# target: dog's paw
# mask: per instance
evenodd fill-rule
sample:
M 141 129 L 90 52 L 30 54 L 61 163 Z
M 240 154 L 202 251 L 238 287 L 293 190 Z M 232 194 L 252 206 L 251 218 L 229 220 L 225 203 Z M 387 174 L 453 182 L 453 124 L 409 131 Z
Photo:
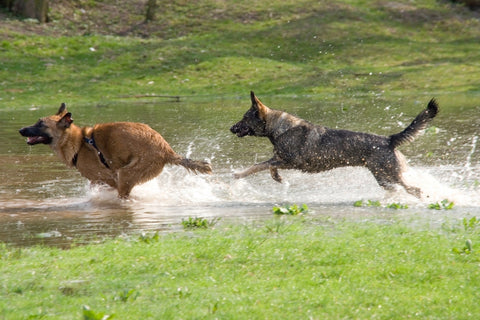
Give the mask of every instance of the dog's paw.
M 281 183 L 283 182 L 281 181 L 283 181 L 281 176 L 275 176 L 277 177 L 272 177 L 276 182 Z
M 270 168 L 271 177 L 277 182 L 282 183 L 282 178 L 279 174 L 277 169 L 275 168 Z

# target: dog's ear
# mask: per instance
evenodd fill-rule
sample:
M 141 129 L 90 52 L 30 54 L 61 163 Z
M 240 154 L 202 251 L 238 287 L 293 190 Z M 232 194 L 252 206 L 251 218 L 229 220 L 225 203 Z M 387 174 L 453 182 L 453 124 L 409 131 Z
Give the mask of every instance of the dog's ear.
M 251 91 L 251 95 L 252 105 L 253 108 L 257 109 L 259 116 L 264 121 L 269 110 L 269 108 L 262 103 L 255 95 L 253 91 Z
M 253 91 L 252 90 L 250 94 L 251 96 L 252 106 L 256 104 L 256 101 L 257 99 Z
M 68 112 L 57 122 L 57 126 L 60 128 L 61 128 L 65 129 L 70 127 L 71 123 L 73 123 L 72 113 Z
M 65 112 L 66 108 L 66 104 L 65 103 L 61 103 L 61 105 L 59 109 L 56 114 L 56 115 L 60 115 Z

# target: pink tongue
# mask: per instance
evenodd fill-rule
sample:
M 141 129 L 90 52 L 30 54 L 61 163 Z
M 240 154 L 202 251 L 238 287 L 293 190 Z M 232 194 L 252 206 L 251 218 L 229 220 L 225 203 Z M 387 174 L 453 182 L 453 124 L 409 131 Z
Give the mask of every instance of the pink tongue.
M 27 143 L 31 144 L 35 143 L 42 138 L 40 137 L 28 137 L 27 139 Z

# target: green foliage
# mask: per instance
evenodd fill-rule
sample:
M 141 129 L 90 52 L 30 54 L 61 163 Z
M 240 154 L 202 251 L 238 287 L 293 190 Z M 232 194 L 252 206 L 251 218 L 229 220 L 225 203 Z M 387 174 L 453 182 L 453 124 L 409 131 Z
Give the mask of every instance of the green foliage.
M 279 234 L 285 232 L 289 229 L 290 226 L 285 220 L 281 219 L 273 219 L 275 220 L 266 223 L 265 228 L 266 232 L 268 233 Z
M 287 206 L 274 206 L 273 209 L 273 213 L 276 215 L 298 215 L 307 214 L 308 212 L 308 206 L 304 203 L 300 208 L 298 205 L 294 204 L 293 205 Z
M 210 221 L 204 218 L 194 217 L 195 218 L 190 217 L 187 219 L 182 219 L 182 224 L 184 229 L 192 230 L 193 229 L 207 229 L 214 226 L 217 222 L 218 222 L 219 218 L 215 218 Z
M 85 305 L 84 307 L 83 305 L 83 319 L 86 320 L 106 320 L 113 319 L 114 317 L 114 315 L 106 315 L 105 313 L 101 312 L 97 312 L 90 309 L 90 307 Z
M 159 241 L 159 236 L 158 232 L 156 232 L 151 236 L 147 234 L 143 233 L 142 233 L 139 238 L 139 241 L 150 244 L 150 243 L 154 243 Z
M 465 231 L 473 231 L 477 229 L 477 228 L 480 224 L 480 219 L 477 218 L 477 217 L 473 217 L 469 219 L 465 218 L 463 218 L 463 223 Z
M 0 241 L 0 260 L 18 259 L 21 258 L 22 254 L 22 252 L 21 248 L 12 248 L 7 245 L 8 244 L 2 243 Z
M 381 205 L 380 201 L 376 200 L 378 201 L 369 200 L 366 202 L 363 201 L 363 200 L 359 200 L 353 203 L 354 207 L 365 207 L 363 206 L 370 207 L 380 207 Z
M 392 203 L 390 204 L 389 204 L 385 207 L 392 209 L 397 209 L 395 210 L 402 209 L 408 209 L 408 205 L 404 204 L 396 203 Z
M 467 255 L 472 253 L 473 251 L 473 245 L 471 240 L 469 239 L 468 238 L 465 242 L 465 244 L 462 249 L 454 248 L 452 249 L 452 253 L 453 252 L 457 254 L 467 254 Z
M 382 205 L 379 200 L 375 201 L 369 200 L 366 202 L 365 202 L 362 200 L 357 200 L 359 201 L 355 201 L 353 205 L 355 207 L 381 207 Z M 388 204 L 384 207 L 391 209 L 408 209 L 408 205 L 404 204 L 396 203 L 390 203 L 392 204 Z
M 130 299 L 128 298 L 136 299 L 136 298 L 138 294 L 135 289 L 124 289 L 117 295 L 114 298 L 115 301 L 128 302 L 126 301 Z
M 428 206 L 429 209 L 440 210 L 451 210 L 454 206 L 454 202 L 451 202 L 447 199 L 442 200 L 442 201 L 430 204 Z

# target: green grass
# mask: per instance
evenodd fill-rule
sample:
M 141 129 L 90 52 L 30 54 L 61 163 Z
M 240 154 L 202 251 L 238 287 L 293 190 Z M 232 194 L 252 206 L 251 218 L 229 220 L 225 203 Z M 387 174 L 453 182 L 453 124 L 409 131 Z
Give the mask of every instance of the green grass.
M 202 0 L 193 2 L 178 0 L 163 6 L 156 22 L 143 25 L 142 8 L 128 3 L 120 5 L 112 0 L 63 2 L 51 5 L 52 22 L 42 27 L 10 18 L 0 26 L 0 71 L 2 96 L 0 107 L 29 107 L 33 105 L 56 105 L 62 101 L 78 104 L 97 104 L 121 100 L 124 96 L 150 93 L 202 97 L 243 96 L 253 89 L 265 95 L 310 95 L 325 99 L 345 99 L 382 92 L 386 95 L 445 95 L 451 92 L 464 93 L 479 93 L 480 21 L 468 9 L 433 0 L 388 2 L 384 1 L 271 1 L 267 3 L 244 1 L 235 2 Z
M 480 316 L 479 298 L 480 272 L 478 268 L 480 235 L 477 223 L 453 221 L 436 230 L 398 220 L 390 224 L 369 222 L 357 223 L 314 217 L 284 217 L 268 220 L 262 225 L 219 225 L 213 229 L 174 233 L 128 240 L 120 239 L 65 250 L 43 247 L 21 248 L 0 246 L 0 317 L 7 319 L 43 318 L 48 319 L 80 319 L 84 313 L 110 315 L 117 319 L 303 319 L 308 318 L 321 319 L 370 318 L 393 319 L 416 317 L 431 319 L 466 319 Z

